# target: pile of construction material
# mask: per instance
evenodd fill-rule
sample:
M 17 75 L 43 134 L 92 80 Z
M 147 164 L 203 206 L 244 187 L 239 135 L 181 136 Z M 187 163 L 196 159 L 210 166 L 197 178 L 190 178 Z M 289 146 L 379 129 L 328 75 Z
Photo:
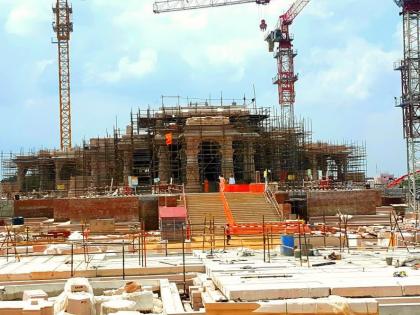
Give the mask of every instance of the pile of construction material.
M 104 291 L 102 296 L 95 296 L 92 287 L 86 278 L 71 278 L 65 283 L 64 290 L 58 297 L 49 298 L 47 294 L 41 290 L 30 290 L 24 291 L 22 301 L 14 301 L 0 302 L 0 314 L 15 315 L 24 315 L 28 314 L 35 315 L 101 315 L 120 314 L 119 312 L 124 311 L 124 314 L 135 314 L 139 315 L 144 313 L 153 314 L 163 314 L 163 305 L 157 294 L 154 294 L 151 287 L 143 287 L 136 282 L 132 281 L 126 283 L 123 287 L 113 290 Z

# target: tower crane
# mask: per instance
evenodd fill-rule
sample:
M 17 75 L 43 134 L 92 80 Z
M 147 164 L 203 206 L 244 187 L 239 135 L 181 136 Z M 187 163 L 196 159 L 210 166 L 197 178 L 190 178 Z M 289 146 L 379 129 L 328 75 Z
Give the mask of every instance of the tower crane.
M 294 72 L 294 59 L 297 55 L 296 51 L 293 48 L 293 36 L 290 34 L 289 29 L 294 20 L 299 14 L 308 4 L 311 0 L 297 0 L 292 5 L 287 12 L 280 16 L 277 27 L 267 35 L 266 40 L 269 45 L 269 51 L 274 52 L 274 56 L 277 61 L 277 74 L 272 83 L 278 85 L 279 102 L 281 109 L 281 120 L 284 127 L 294 128 L 294 114 L 295 92 L 295 84 L 298 79 L 298 75 Z
M 281 15 L 277 27 L 267 35 L 266 40 L 269 44 L 269 49 L 272 53 L 277 45 L 274 55 L 277 60 L 277 75 L 272 82 L 278 86 L 279 102 L 281 108 L 282 122 L 283 126 L 293 128 L 294 124 L 295 83 L 299 77 L 294 72 L 294 58 L 297 54 L 293 49 L 293 38 L 289 32 L 289 28 L 293 21 L 308 4 L 311 0 L 296 0 L 285 14 Z M 249 3 L 254 3 L 262 5 L 270 4 L 270 0 L 159 0 L 154 3 L 153 9 L 155 13 L 161 13 L 223 6 Z M 265 31 L 267 27 L 266 21 L 262 20 L 260 26 L 261 31 Z
M 402 9 L 403 27 L 404 59 L 395 65 L 395 70 L 399 70 L 401 73 L 402 97 L 399 105 L 402 109 L 403 115 L 403 129 L 407 147 L 408 191 L 407 202 L 410 210 L 416 213 L 417 223 L 419 218 L 419 191 L 416 179 L 420 170 L 420 39 L 419 35 L 420 31 L 420 0 L 394 0 L 397 5 Z
M 54 42 L 58 47 L 59 92 L 60 122 L 60 147 L 62 151 L 67 151 L 72 149 L 71 132 L 71 108 L 70 85 L 70 64 L 69 47 L 70 35 L 73 29 L 72 15 L 73 11 L 67 0 L 56 0 L 56 4 L 53 8 L 54 20 L 52 24 L 54 32 L 56 33 L 56 41 Z
M 251 3 L 255 3 L 261 5 L 265 5 L 270 3 L 270 0 L 159 0 L 154 2 L 153 9 L 153 13 L 161 13 L 179 11 L 205 8 L 225 6 L 231 5 Z
M 199 9 L 217 7 L 235 5 L 240 4 L 255 3 L 258 5 L 265 5 L 269 4 L 271 0 L 159 0 L 154 2 L 153 7 L 153 13 L 162 13 L 179 11 Z M 265 31 L 267 27 L 266 21 L 262 18 L 260 25 L 260 30 Z

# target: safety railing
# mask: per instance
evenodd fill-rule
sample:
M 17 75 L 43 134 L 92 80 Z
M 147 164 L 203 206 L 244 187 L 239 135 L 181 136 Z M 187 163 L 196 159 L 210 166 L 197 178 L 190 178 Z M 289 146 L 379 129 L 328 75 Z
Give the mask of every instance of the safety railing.
M 277 201 L 275 198 L 274 194 L 270 188 L 271 187 L 267 186 L 265 193 L 266 200 L 274 207 L 281 220 L 284 220 L 284 214 Z
M 222 201 L 225 214 L 227 221 L 230 225 L 236 225 L 236 223 L 229 205 L 228 203 L 223 189 L 220 189 L 220 196 Z

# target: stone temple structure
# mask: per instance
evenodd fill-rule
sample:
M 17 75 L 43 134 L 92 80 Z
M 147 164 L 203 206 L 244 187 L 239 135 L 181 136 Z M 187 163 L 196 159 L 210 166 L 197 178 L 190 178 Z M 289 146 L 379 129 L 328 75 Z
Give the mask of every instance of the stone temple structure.
M 301 187 L 306 183 L 318 183 L 327 180 L 338 185 L 365 181 L 365 147 L 352 144 L 330 144 L 311 141 L 311 131 L 303 121 L 296 122 L 294 128 L 283 127 L 275 111 L 247 104 L 243 104 L 215 105 L 192 103 L 182 106 L 162 106 L 157 110 L 149 109 L 131 113 L 131 120 L 124 133 L 115 128 L 113 135 L 101 138 L 93 138 L 88 142 L 67 152 L 42 150 L 34 153 L 2 155 L 2 191 L 10 194 L 50 192 L 63 196 L 79 196 L 91 192 L 97 194 L 113 191 L 117 188 L 134 189 L 138 192 L 150 191 L 154 184 L 184 184 L 187 192 L 202 192 L 206 183 L 209 191 L 216 191 L 219 176 L 234 177 L 237 183 L 264 182 L 264 173 L 271 182 L 277 182 L 286 188 Z

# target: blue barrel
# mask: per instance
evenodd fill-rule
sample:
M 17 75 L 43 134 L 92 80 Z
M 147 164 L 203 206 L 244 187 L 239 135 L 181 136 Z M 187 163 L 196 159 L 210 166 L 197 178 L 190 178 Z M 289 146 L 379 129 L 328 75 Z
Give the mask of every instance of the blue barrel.
M 21 217 L 13 217 L 12 220 L 12 225 L 24 225 L 24 218 L 20 216 Z
M 294 236 L 292 235 L 282 235 L 281 238 L 282 245 L 281 246 L 280 251 L 282 255 L 287 256 L 294 256 Z

